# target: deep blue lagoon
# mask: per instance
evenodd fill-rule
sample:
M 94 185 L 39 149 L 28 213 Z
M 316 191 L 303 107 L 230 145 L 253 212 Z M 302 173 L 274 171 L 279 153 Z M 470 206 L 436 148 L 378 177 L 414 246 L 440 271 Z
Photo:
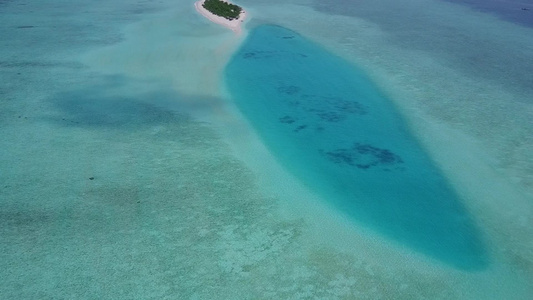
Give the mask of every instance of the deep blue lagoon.
M 293 31 L 278 26 L 264 25 L 253 29 L 226 69 L 226 82 L 234 101 L 255 128 L 265 143 L 284 166 L 325 199 L 356 222 L 374 230 L 396 241 L 457 268 L 472 270 L 485 268 L 488 261 L 479 231 L 446 179 L 411 134 L 393 105 L 363 73 L 344 60 L 331 54 Z

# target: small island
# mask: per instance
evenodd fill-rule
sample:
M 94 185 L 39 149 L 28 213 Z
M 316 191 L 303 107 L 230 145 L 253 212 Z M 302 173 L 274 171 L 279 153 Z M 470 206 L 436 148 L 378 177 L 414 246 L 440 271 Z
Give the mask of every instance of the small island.
M 200 0 L 195 3 L 196 10 L 205 17 L 211 21 L 218 24 L 228 28 L 232 30 L 237 33 L 242 32 L 240 27 L 246 16 L 246 12 L 239 6 L 226 1 L 218 0 Z
M 205 0 L 203 6 L 206 9 L 212 13 L 218 16 L 223 17 L 229 20 L 237 19 L 242 11 L 242 8 L 234 4 L 226 2 L 219 0 Z

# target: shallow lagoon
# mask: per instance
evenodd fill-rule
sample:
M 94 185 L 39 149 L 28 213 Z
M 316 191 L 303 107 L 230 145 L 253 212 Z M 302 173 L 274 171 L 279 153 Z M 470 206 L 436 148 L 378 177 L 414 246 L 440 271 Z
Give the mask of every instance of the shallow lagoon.
M 225 75 L 230 92 L 244 115 L 248 117 L 268 146 L 288 169 L 350 217 L 416 249 L 461 268 L 483 268 L 487 262 L 480 236 L 475 224 L 444 177 L 408 130 L 393 105 L 361 71 L 290 30 L 277 26 L 264 25 L 253 30 L 227 67 Z
M 531 183 L 531 154 L 530 84 L 531 33 L 525 29 L 448 3 L 424 0 L 359 2 L 330 1 L 325 7 L 322 1 L 241 1 L 251 15 L 241 38 L 197 15 L 191 1 L 53 1 L 0 1 L 2 47 L 0 51 L 0 224 L 0 297 L 11 299 L 69 298 L 256 299 L 527 299 L 532 292 L 533 264 L 531 260 L 531 195 L 526 192 Z M 398 109 L 407 126 L 399 134 L 415 136 L 456 194 L 462 216 L 475 220 L 488 260 L 470 268 L 446 252 L 429 254 L 408 239 L 394 239 L 366 223 L 361 226 L 314 190 L 308 188 L 276 158 L 247 120 L 233 105 L 236 99 L 224 91 L 223 70 L 250 30 L 263 23 L 283 25 L 359 67 Z M 322 122 L 318 115 L 295 120 L 281 116 L 275 121 L 288 135 L 303 136 L 309 127 L 293 132 L 300 125 Z M 327 150 L 346 162 L 354 161 L 353 151 L 388 153 L 350 142 Z M 405 163 L 411 160 L 400 147 L 371 140 L 366 144 L 398 155 Z M 384 174 L 378 167 L 369 167 L 364 174 Z M 342 167 L 325 160 L 335 174 Z M 362 165 L 374 164 L 369 158 Z

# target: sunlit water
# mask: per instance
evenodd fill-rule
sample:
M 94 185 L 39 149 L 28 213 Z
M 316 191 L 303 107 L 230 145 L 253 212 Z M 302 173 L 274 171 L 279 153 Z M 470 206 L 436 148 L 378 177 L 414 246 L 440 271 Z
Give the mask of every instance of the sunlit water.
M 197 15 L 191 0 L 155 1 L 0 1 L 0 279 L 0 299 L 312 299 L 528 299 L 532 292 L 533 266 L 531 251 L 533 197 L 531 97 L 533 36 L 531 29 L 471 7 L 436 1 L 242 1 L 250 16 L 241 37 Z M 280 25 L 313 55 L 325 55 L 323 75 L 337 68 L 343 77 L 329 79 L 329 85 L 301 83 L 298 77 L 271 85 L 259 84 L 267 94 L 277 95 L 263 117 L 245 111 L 238 85 L 233 87 L 224 72 L 232 72 L 230 63 L 262 29 L 261 24 Z M 436 193 L 448 201 L 420 204 L 430 218 L 407 218 L 417 213 L 416 207 L 401 205 L 395 215 L 390 190 L 375 189 L 388 184 L 416 203 L 421 193 Z M 340 124 L 352 124 L 376 130 L 343 138 L 348 127 Z M 366 183 L 367 190 L 351 190 L 354 177 Z M 268 47 L 288 47 L 289 39 L 274 40 Z M 272 128 L 265 130 L 259 120 L 273 116 Z M 286 103 L 294 98 L 307 105 L 292 109 Z M 351 103 L 332 113 L 339 97 Z M 305 63 L 286 70 L 287 76 L 305 68 Z M 460 234 L 450 236 L 445 223 Z M 286 61 L 294 65 L 302 61 L 297 57 Z M 430 189 L 420 191 L 419 179 Z M 357 99 L 345 97 L 345 93 L 356 93 Z M 421 224 L 418 230 L 404 220 Z M 291 113 L 276 115 L 283 107 Z M 381 206 L 371 200 L 387 200 Z
M 339 58 L 332 55 L 303 38 L 295 32 L 276 26 L 263 26 L 254 29 L 228 66 L 225 74 L 230 91 L 238 105 L 256 128 L 282 164 L 333 203 L 356 220 L 369 224 L 393 238 L 454 265 L 465 268 L 483 268 L 487 260 L 476 228 L 457 196 L 427 155 L 408 131 L 389 99 L 385 98 L 365 75 Z

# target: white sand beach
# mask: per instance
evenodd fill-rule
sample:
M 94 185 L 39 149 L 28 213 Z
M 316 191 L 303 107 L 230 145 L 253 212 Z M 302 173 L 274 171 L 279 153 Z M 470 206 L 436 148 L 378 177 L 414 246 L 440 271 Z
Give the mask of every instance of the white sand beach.
M 194 3 L 197 11 L 202 15 L 211 21 L 215 23 L 223 26 L 230 29 L 239 35 L 241 32 L 241 25 L 244 21 L 246 17 L 246 13 L 244 8 L 238 18 L 233 20 L 229 20 L 223 17 L 218 16 L 212 13 L 203 7 L 205 0 L 201 0 Z M 225 1 L 229 3 L 231 2 Z

